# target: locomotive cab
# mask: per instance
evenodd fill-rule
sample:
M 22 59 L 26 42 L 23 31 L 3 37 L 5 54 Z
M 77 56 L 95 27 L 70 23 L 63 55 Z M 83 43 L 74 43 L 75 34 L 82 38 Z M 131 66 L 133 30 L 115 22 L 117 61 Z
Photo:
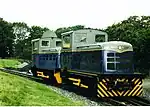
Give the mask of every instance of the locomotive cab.
M 102 47 L 100 43 L 103 43 L 108 41 L 108 37 L 107 33 L 101 31 L 88 29 L 84 29 L 82 30 L 72 31 L 64 33 L 62 33 L 62 51 L 61 64 L 62 68 L 66 68 L 72 70 L 76 70 L 84 72 L 89 72 L 102 73 L 103 66 L 102 65 L 103 61 L 101 54 L 102 56 L 101 48 L 102 50 Z
M 62 36 L 62 46 L 65 50 L 65 48 L 70 49 L 73 51 L 78 50 L 80 48 L 85 48 L 91 46 L 91 47 L 94 46 L 99 45 L 96 43 L 102 42 L 106 42 L 108 41 L 108 37 L 107 33 L 101 31 L 95 30 L 83 29 L 85 30 L 81 30 L 66 32 L 61 34 Z
M 60 69 L 60 56 L 61 46 L 62 42 L 61 44 L 61 39 L 57 38 L 56 34 L 54 32 L 50 31 L 47 31 L 43 33 L 42 37 L 38 39 L 32 40 L 32 71 L 34 75 L 34 76 L 38 76 L 44 78 L 51 78 L 49 77 L 53 78 L 54 75 L 57 70 Z

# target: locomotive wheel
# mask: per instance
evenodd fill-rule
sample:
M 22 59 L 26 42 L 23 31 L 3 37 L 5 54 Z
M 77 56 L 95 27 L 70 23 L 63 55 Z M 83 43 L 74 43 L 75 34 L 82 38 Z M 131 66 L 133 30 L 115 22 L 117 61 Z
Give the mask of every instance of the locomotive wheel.
M 37 73 L 36 69 L 37 71 L 36 67 L 32 67 L 31 69 L 31 73 L 32 72 L 34 77 L 37 77 Z
M 97 88 L 95 83 L 94 83 L 90 85 L 89 84 L 89 88 L 85 90 L 88 95 L 88 96 L 93 97 L 97 96 L 96 95 L 96 92 Z
M 88 88 L 85 89 L 85 93 L 87 93 L 87 95 L 91 97 L 95 97 L 97 93 L 97 81 L 94 79 L 92 78 L 88 79 L 90 78 L 86 79 L 84 83 L 82 84 L 86 84 L 87 83 Z
M 49 78 L 42 78 L 44 83 L 54 85 L 56 84 L 56 82 L 55 78 L 51 77 Z

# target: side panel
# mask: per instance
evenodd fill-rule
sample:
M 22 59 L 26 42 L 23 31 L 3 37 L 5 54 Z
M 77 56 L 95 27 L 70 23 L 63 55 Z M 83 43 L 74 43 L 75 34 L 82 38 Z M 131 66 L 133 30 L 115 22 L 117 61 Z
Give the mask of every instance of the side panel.
M 38 58 L 38 54 L 32 54 L 32 67 L 38 67 L 39 59 Z
M 96 76 L 97 76 L 96 74 L 88 73 L 76 71 L 72 71 L 68 70 L 65 74 L 65 76 L 62 76 L 62 81 L 67 84 L 71 85 L 76 86 L 83 89 L 82 93 L 83 91 L 83 93 L 86 92 L 84 93 L 88 92 L 88 96 L 96 96 L 96 91 L 97 93 L 96 89 L 97 90 L 96 86 L 97 80 Z
M 32 66 L 36 66 L 36 68 L 50 70 L 52 70 L 60 68 L 60 59 L 58 58 L 60 58 L 58 53 L 54 54 L 35 54 L 31 57 L 33 58 L 32 61 L 33 59 Z
M 91 52 L 92 51 L 88 52 L 80 52 L 79 54 L 80 60 L 80 64 L 79 62 L 80 66 L 79 70 L 83 71 L 98 72 L 98 73 L 102 72 L 102 61 L 103 63 L 102 58 L 102 52 L 100 51 L 95 51 Z M 72 61 L 76 62 L 78 60 L 75 59 Z
M 103 72 L 103 67 L 102 52 L 100 51 L 94 51 L 90 52 L 71 52 L 73 53 L 69 52 L 62 52 L 61 57 L 61 64 L 62 68 L 67 68 L 69 70 L 74 70 L 84 72 L 92 72 L 99 73 Z

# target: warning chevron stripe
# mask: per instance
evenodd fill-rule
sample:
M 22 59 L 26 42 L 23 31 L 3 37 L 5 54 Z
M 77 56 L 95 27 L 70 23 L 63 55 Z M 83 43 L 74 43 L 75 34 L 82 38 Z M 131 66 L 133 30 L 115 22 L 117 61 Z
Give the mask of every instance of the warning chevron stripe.
M 126 96 L 130 90 L 129 90 L 125 92 L 126 93 L 122 95 L 125 96 Z
M 131 81 L 133 82 L 136 78 L 135 78 Z
M 124 91 L 121 92 L 117 91 L 117 93 L 121 96 L 122 95 Z
M 136 91 L 131 95 L 134 96 L 135 96 L 135 93 L 136 95 L 138 91 L 142 90 L 142 86 L 139 86 L 138 90 L 137 88 Z
M 105 85 L 101 82 L 99 82 L 100 84 L 98 85 L 102 86 L 100 87 L 104 89 L 104 90 L 108 95 L 113 97 L 114 96 L 111 92 L 107 91 L 107 89 Z
M 136 84 L 140 79 L 137 79 L 134 83 Z
M 131 89 L 120 91 L 116 89 L 117 90 L 112 89 L 108 89 L 108 86 L 106 86 L 110 84 L 107 82 L 111 82 L 109 78 L 103 78 L 102 80 L 98 82 L 97 86 L 98 88 L 97 93 L 98 91 L 98 95 L 96 96 L 103 97 L 107 97 L 122 96 L 138 96 L 142 94 L 143 90 L 142 83 L 142 79 L 140 78 L 132 78 L 134 79 L 126 78 L 118 78 L 117 81 L 122 83 L 125 82 L 132 82 L 133 84 L 133 85 L 132 89 Z M 112 88 L 111 86 L 110 88 Z
M 116 97 L 117 96 L 118 96 L 116 92 L 113 90 L 112 91 Z
M 99 91 L 101 90 L 97 90 L 98 92 L 101 96 L 102 97 L 106 97 Z
M 107 90 L 106 86 L 101 82 L 100 81 L 100 85 L 106 90 Z
M 137 94 L 137 96 L 141 95 L 143 91 L 144 90 L 140 90 Z
M 112 98 L 114 96 L 111 92 L 107 91 Z
M 106 82 L 106 80 L 104 79 L 101 81 Z
M 108 97 L 109 97 L 105 90 L 102 89 L 100 85 L 101 84 L 98 84 L 98 88 Z
M 141 81 L 139 81 L 135 87 L 133 89 L 128 95 L 129 96 L 138 88 L 141 83 Z

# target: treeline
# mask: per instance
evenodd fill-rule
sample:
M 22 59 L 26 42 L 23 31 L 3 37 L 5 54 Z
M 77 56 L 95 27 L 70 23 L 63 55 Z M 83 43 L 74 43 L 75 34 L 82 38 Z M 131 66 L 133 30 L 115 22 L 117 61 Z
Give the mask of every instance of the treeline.
M 128 18 L 128 19 L 116 24 L 110 25 L 112 26 L 107 27 L 107 29 L 101 29 L 97 28 L 97 30 L 101 30 L 107 32 L 109 36 L 109 40 L 117 40 L 124 41 L 128 42 L 132 44 L 134 49 L 134 58 L 135 68 L 140 70 L 142 72 L 147 72 L 150 68 L 150 56 L 149 58 L 150 52 L 150 16 L 132 16 Z M 36 38 L 40 38 L 45 31 L 50 29 L 45 27 L 43 28 L 39 26 L 33 26 L 29 27 L 26 23 L 22 22 L 18 22 L 12 23 L 8 22 L 1 18 L 0 19 L 0 56 L 1 58 L 12 57 L 26 59 L 31 59 L 31 40 Z M 86 28 L 82 25 L 77 25 L 75 26 L 59 28 L 55 31 L 57 35 L 60 39 L 62 33 L 68 31 L 82 29 Z M 94 28 L 90 28 L 88 29 L 92 29 Z

